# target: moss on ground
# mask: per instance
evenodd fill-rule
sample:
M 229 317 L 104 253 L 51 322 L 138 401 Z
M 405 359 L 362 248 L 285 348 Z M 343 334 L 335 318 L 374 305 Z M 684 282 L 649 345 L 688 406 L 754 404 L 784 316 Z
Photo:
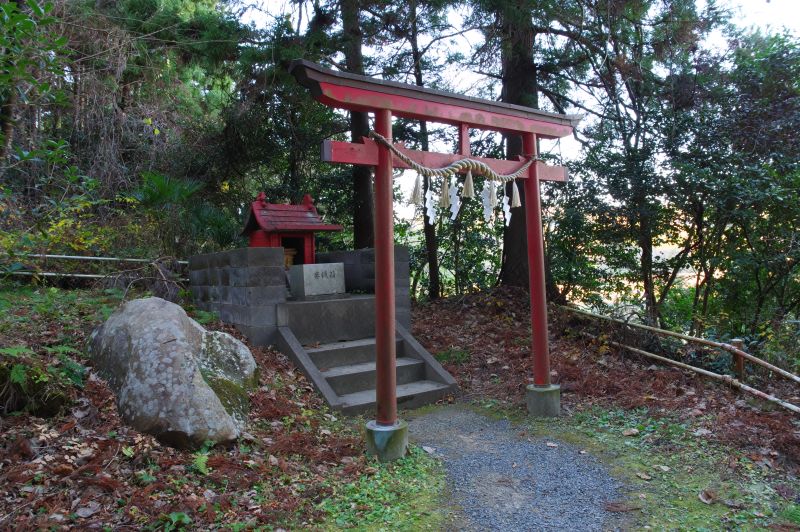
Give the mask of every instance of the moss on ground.
M 344 484 L 330 483 L 333 492 L 332 496 L 321 503 L 319 508 L 326 512 L 327 518 L 324 528 L 330 530 L 346 528 L 374 531 L 398 531 L 441 530 L 445 514 L 441 507 L 445 486 L 444 473 L 440 463 L 417 446 L 411 445 L 407 456 L 392 463 L 384 464 L 374 460 L 371 466 L 371 475 L 361 477 L 354 482 Z

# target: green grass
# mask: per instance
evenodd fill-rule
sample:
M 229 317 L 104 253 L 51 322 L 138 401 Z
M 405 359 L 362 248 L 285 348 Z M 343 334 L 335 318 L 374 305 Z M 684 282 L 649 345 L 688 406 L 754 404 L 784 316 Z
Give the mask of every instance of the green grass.
M 81 388 L 86 374 L 84 364 L 84 344 L 87 332 L 110 314 L 121 299 L 121 292 L 114 290 L 63 290 L 53 287 L 20 286 L 13 284 L 0 284 L 0 358 L 0 414 L 27 411 L 45 417 L 57 414 L 69 400 L 75 388 Z
M 440 463 L 416 446 L 411 446 L 409 453 L 406 457 L 389 464 L 373 463 L 374 474 L 360 477 L 356 482 L 344 484 L 329 483 L 334 495 L 321 503 L 320 507 L 327 515 L 324 529 L 356 528 L 360 530 L 380 531 L 385 530 L 440 530 L 444 514 L 440 509 L 445 483 Z
M 795 525 L 800 525 L 800 505 L 791 504 L 782 512 L 781 517 L 787 521 Z
M 440 363 L 461 364 L 465 363 L 470 360 L 471 356 L 469 352 L 459 348 L 452 347 L 436 354 L 435 357 Z

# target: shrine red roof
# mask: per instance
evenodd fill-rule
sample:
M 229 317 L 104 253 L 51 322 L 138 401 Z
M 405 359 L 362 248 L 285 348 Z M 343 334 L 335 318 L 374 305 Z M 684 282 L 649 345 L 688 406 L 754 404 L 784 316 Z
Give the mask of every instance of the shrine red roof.
M 302 232 L 339 231 L 343 229 L 342 225 L 326 224 L 318 213 L 310 195 L 305 195 L 301 204 L 297 205 L 277 204 L 266 203 L 266 195 L 262 191 L 251 205 L 251 211 L 243 233 L 248 234 L 258 229 L 268 232 Z

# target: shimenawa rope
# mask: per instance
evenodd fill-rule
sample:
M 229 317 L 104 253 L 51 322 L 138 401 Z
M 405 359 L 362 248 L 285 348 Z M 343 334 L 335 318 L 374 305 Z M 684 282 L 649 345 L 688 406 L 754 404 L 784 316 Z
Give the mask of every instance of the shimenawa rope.
M 445 167 L 436 169 L 424 166 L 413 160 L 399 150 L 383 136 L 374 131 L 370 131 L 369 136 L 388 149 L 397 157 L 420 175 L 430 177 L 444 177 L 440 207 L 448 208 L 450 203 L 449 194 L 449 178 L 466 170 L 466 174 L 462 197 L 471 198 L 475 197 L 473 179 L 473 173 L 483 176 L 493 182 L 507 183 L 513 181 L 511 208 L 521 207 L 519 190 L 515 179 L 525 174 L 532 164 L 541 159 L 533 157 L 529 158 L 521 167 L 511 174 L 499 174 L 486 164 L 478 160 L 466 158 L 458 160 Z M 412 203 L 421 203 L 422 197 L 421 184 L 418 176 L 412 195 Z
M 390 150 L 396 156 L 414 170 L 422 175 L 430 177 L 449 177 L 463 172 L 466 170 L 471 173 L 484 176 L 488 179 L 505 183 L 516 179 L 524 174 L 534 162 L 541 160 L 538 158 L 530 158 L 518 169 L 513 173 L 505 175 L 497 173 L 486 164 L 478 160 L 466 158 L 458 160 L 445 167 L 437 169 L 424 166 L 414 161 L 400 151 L 390 142 L 384 137 L 374 131 L 370 131 L 369 136 L 377 142 Z

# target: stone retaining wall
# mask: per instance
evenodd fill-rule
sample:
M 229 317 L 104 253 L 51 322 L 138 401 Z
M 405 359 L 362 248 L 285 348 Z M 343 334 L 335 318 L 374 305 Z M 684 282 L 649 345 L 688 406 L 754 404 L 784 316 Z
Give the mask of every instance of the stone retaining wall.
M 257 345 L 267 345 L 275 343 L 277 336 L 277 320 L 276 305 L 286 301 L 287 295 L 283 248 L 243 248 L 221 252 L 194 256 L 189 258 L 189 276 L 192 295 L 196 305 L 203 310 L 216 312 L 222 321 L 233 325 Z
M 194 256 L 189 258 L 189 276 L 192 296 L 198 308 L 217 313 L 222 321 L 233 325 L 256 345 L 271 345 L 277 342 L 277 306 L 287 301 L 288 293 L 283 248 L 260 247 L 256 248 L 243 248 L 221 252 Z M 320 253 L 316 255 L 317 263 L 344 262 L 345 274 L 345 286 L 348 293 L 373 294 L 375 284 L 374 249 L 366 248 L 361 250 Z M 396 318 L 407 329 L 411 329 L 411 312 L 409 266 L 409 254 L 406 247 L 395 246 L 395 268 Z
M 346 251 L 338 251 L 316 254 L 316 263 L 328 263 L 339 262 L 344 263 L 346 291 L 350 293 L 374 293 L 375 283 L 375 253 L 374 248 L 365 248 L 360 250 Z M 410 276 L 408 247 L 397 245 L 395 249 L 395 279 L 396 319 L 410 331 L 411 323 Z

